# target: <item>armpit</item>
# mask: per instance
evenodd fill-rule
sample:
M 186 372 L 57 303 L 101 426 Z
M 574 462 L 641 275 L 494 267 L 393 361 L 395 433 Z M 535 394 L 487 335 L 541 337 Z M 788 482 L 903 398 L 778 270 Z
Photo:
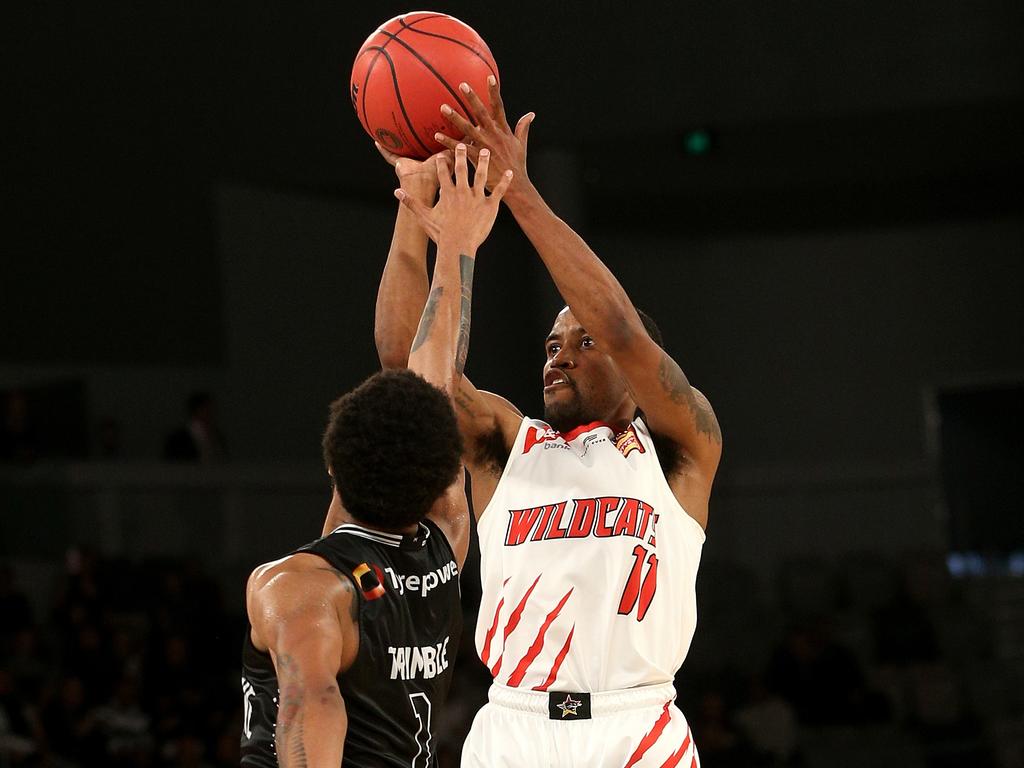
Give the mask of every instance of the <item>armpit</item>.
M 506 444 L 501 428 L 496 426 L 493 430 L 489 431 L 475 440 L 472 449 L 472 455 L 473 463 L 486 471 L 491 472 L 496 476 L 500 476 L 504 470 L 509 456 L 509 448 Z

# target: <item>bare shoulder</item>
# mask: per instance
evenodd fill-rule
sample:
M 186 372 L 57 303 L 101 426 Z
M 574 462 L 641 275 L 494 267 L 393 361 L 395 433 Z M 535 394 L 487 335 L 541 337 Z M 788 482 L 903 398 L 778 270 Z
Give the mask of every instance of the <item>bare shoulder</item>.
M 501 474 L 523 418 L 522 413 L 507 399 L 494 393 L 478 389 L 464 377 L 453 398 L 459 428 L 465 443 L 465 463 L 474 477 L 484 474 L 497 476 Z
M 490 403 L 491 407 L 500 412 L 506 419 L 513 419 L 517 422 L 523 418 L 522 412 L 512 403 L 506 398 L 495 393 L 485 390 L 478 390 L 479 394 Z
M 247 607 L 250 620 L 255 632 L 267 621 L 275 621 L 287 616 L 332 603 L 340 614 L 355 617 L 358 607 L 358 598 L 354 585 L 349 577 L 330 566 L 325 560 L 313 554 L 299 553 L 258 566 L 251 574 L 247 586 Z
M 427 515 L 441 530 L 453 551 L 458 565 L 461 570 L 467 555 L 470 535 L 469 508 L 466 492 L 464 470 L 460 469 L 456 479 L 434 503 Z

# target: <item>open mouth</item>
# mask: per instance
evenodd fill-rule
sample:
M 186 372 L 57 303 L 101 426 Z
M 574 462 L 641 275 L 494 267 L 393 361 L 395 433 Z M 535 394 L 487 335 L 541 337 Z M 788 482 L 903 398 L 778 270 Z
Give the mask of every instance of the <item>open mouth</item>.
M 560 371 L 555 370 L 546 374 L 544 378 L 544 392 L 547 393 L 563 387 L 571 387 L 572 383 L 566 375 Z

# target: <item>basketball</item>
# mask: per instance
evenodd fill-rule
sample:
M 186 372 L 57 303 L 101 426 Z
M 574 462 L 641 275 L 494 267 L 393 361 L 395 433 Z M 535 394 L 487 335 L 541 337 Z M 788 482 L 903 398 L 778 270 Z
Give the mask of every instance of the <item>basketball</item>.
M 433 138 L 437 131 L 452 135 L 453 127 L 441 116 L 440 107 L 444 102 L 472 122 L 465 96 L 459 89 L 459 83 L 467 82 L 484 104 L 489 106 L 488 76 L 492 75 L 500 81 L 496 65 L 487 44 L 471 27 L 449 15 L 432 12 L 414 12 L 395 17 L 382 25 L 367 38 L 355 58 L 350 81 L 350 96 L 360 122 L 369 135 L 391 152 L 406 157 L 423 159 L 445 148 Z

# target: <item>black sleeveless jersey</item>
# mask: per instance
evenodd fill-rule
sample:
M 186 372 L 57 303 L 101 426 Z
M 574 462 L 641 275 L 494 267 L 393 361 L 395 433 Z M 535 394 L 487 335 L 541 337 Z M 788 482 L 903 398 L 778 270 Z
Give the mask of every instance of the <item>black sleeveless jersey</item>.
M 337 677 L 349 720 L 341 768 L 428 768 L 436 765 L 433 732 L 450 685 L 462 624 L 457 562 L 445 536 L 432 521 L 423 521 L 416 537 L 391 534 L 352 524 L 342 525 L 330 534 L 295 551 L 316 554 L 353 581 L 358 597 L 359 649 L 351 668 Z M 242 678 L 244 709 L 240 764 L 249 768 L 277 768 L 274 733 L 277 718 L 278 684 L 271 656 L 254 648 L 247 630 L 243 647 Z

